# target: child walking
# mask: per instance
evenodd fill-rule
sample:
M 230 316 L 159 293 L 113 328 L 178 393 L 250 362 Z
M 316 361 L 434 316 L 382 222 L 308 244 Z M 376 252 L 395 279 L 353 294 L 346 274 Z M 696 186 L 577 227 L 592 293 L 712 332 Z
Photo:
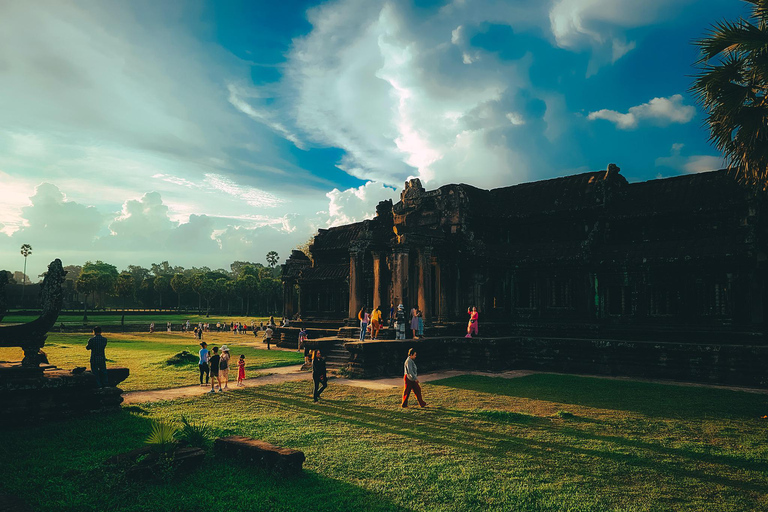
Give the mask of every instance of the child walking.
M 238 361 L 238 369 L 237 386 L 244 386 L 243 382 L 245 378 L 245 355 L 241 354 Z

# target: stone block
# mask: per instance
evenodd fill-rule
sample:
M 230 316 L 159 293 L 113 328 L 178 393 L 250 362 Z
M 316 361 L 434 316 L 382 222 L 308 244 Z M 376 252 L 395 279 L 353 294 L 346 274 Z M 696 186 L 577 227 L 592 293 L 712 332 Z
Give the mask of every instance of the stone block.
M 287 448 L 281 448 L 266 442 L 242 436 L 230 436 L 223 438 L 216 439 L 214 443 L 214 453 L 221 456 L 245 461 L 263 469 L 272 470 L 286 474 L 293 474 L 301 472 L 305 456 L 303 452 Z

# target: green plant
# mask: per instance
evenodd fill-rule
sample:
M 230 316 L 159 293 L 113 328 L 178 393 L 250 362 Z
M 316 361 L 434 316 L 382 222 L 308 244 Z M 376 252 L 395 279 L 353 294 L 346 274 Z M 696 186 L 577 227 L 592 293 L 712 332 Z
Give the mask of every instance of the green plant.
M 185 441 L 188 445 L 196 447 L 206 448 L 213 437 L 213 433 L 211 427 L 205 423 L 193 423 L 189 422 L 186 416 L 182 415 L 181 420 L 182 426 L 176 433 L 176 438 L 181 441 Z
M 574 418 L 574 414 L 570 412 L 563 410 L 558 410 L 555 415 L 560 418 L 565 419 L 567 419 Z
M 153 421 L 151 431 L 145 442 L 146 444 L 151 446 L 156 451 L 163 453 L 167 453 L 173 450 L 176 444 L 175 434 L 178 430 L 175 426 L 159 421 Z

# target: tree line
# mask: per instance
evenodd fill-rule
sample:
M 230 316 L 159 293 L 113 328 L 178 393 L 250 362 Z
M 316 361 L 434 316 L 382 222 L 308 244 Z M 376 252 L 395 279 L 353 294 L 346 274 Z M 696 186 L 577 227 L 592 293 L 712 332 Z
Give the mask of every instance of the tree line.
M 86 262 L 83 266 L 71 265 L 63 267 L 67 274 L 63 284 L 65 307 L 80 306 L 86 315 L 88 310 L 111 307 L 124 309 L 137 308 L 197 309 L 198 313 L 209 314 L 212 308 L 223 314 L 265 315 L 275 313 L 282 304 L 282 287 L 280 277 L 280 268 L 276 267 L 277 253 L 269 259 L 270 267 L 266 267 L 259 263 L 236 261 L 230 265 L 230 270 L 201 267 L 186 268 L 170 265 L 168 261 L 151 264 L 150 269 L 132 264 L 120 272 L 114 265 L 102 261 Z

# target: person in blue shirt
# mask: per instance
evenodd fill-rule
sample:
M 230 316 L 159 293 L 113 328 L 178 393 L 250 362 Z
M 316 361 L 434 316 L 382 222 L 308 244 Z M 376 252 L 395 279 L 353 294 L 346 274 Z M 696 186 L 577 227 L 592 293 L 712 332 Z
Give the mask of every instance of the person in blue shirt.
M 207 348 L 207 342 L 200 342 L 201 349 L 199 352 L 199 359 L 200 381 L 201 386 L 207 385 L 209 381 L 209 376 L 210 370 L 208 362 L 210 358 L 210 353 Z M 203 382 L 203 375 L 205 375 L 205 385 Z

